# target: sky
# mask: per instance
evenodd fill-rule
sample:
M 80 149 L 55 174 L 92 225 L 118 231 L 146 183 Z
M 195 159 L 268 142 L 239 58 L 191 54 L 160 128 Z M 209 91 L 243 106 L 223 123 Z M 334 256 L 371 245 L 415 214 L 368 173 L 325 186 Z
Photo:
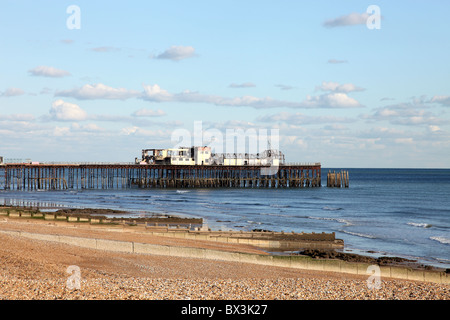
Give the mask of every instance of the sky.
M 94 162 L 132 162 L 144 148 L 171 148 L 181 143 L 193 146 L 195 133 L 200 131 L 200 144 L 211 146 L 239 132 L 262 139 L 266 133 L 284 154 L 287 162 L 320 162 L 323 167 L 346 168 L 358 167 L 391 168 L 450 168 L 450 2 L 441 0 L 357 1 L 263 1 L 180 1 L 0 1 L 0 155 L 7 159 L 31 159 L 35 161 Z

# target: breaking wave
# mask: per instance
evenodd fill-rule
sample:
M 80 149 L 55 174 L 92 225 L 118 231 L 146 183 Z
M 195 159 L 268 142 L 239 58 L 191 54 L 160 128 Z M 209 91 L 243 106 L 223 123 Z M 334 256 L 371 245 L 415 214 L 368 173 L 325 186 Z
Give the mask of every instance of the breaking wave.
M 262 213 L 259 214 L 261 215 L 268 216 L 283 217 L 288 217 L 292 218 L 292 216 L 288 214 L 274 213 L 266 213 L 262 212 Z
M 443 244 L 450 244 L 450 239 L 448 238 L 447 238 L 440 236 L 434 236 L 429 238 L 432 240 L 434 240 L 439 242 Z
M 343 210 L 343 208 L 337 207 L 332 207 L 326 206 L 322 208 L 322 210 L 333 211 Z
M 353 232 L 342 230 L 340 230 L 341 232 L 356 236 L 366 238 L 372 239 L 376 239 L 376 237 L 372 235 L 365 234 Z
M 349 221 L 344 219 L 338 218 L 324 217 L 320 217 L 308 216 L 307 218 L 311 219 L 320 220 L 334 221 L 345 224 L 346 226 L 350 226 L 354 224 Z
M 429 228 L 433 226 L 431 224 L 423 223 L 409 222 L 406 224 L 416 227 Z

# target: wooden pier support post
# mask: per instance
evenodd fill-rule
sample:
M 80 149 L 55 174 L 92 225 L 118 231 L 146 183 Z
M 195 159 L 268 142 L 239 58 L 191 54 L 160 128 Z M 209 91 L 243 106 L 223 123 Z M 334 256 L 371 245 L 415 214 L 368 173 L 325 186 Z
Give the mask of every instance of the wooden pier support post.
M 321 187 L 320 178 L 321 172 L 320 164 L 306 165 L 282 165 L 272 174 L 264 175 L 259 166 L 215 166 L 197 165 L 193 166 L 171 165 L 99 164 L 25 164 L 8 164 L 0 166 L 0 188 L 16 190 L 26 189 L 31 190 L 45 189 L 49 190 L 66 189 L 94 189 L 129 188 L 136 185 L 142 188 L 156 187 L 163 188 L 190 188 L 194 187 L 211 188 L 225 187 L 232 188 L 288 188 Z M 348 186 L 348 172 L 341 174 L 342 186 Z M 331 175 L 329 174 L 327 180 L 327 186 L 336 186 L 336 183 L 330 183 Z
M 349 186 L 349 178 L 348 171 L 342 171 L 341 169 L 341 172 L 334 172 L 336 171 L 331 172 L 329 171 L 327 175 L 327 187 L 333 187 L 342 188 L 340 187 L 348 188 Z

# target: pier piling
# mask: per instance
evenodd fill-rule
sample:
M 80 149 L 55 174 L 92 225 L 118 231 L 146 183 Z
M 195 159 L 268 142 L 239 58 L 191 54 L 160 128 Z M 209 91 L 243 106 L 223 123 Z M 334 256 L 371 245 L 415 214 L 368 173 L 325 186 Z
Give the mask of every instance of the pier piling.
M 56 164 L 8 163 L 0 165 L 0 189 L 11 190 L 49 190 L 72 189 L 96 189 L 129 188 L 135 186 L 142 188 L 304 188 L 321 187 L 321 167 L 320 163 L 297 165 L 281 165 L 273 175 L 266 175 L 261 166 L 194 165 L 190 166 L 176 165 L 149 165 L 127 164 Z M 348 174 L 345 179 L 339 178 L 346 181 L 348 187 Z
M 342 171 L 338 172 L 332 171 L 334 172 L 329 171 L 327 175 L 327 187 L 348 188 L 349 186 L 349 176 L 348 171 Z

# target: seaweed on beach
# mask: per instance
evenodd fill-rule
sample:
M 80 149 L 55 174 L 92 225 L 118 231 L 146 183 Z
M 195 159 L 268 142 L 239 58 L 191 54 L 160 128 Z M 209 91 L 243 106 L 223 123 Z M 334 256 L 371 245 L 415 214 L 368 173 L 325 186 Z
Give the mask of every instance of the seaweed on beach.
M 336 259 L 348 262 L 358 262 L 374 264 L 381 265 L 379 266 L 407 263 L 412 263 L 417 261 L 415 260 L 411 260 L 399 257 L 390 257 L 388 256 L 375 258 L 356 254 L 340 252 L 333 250 L 307 249 L 298 253 L 301 255 L 305 255 L 317 259 Z
M 160 216 L 142 217 L 125 217 L 133 212 L 112 209 L 90 208 L 66 208 L 56 211 L 56 215 L 77 216 L 90 217 L 101 218 L 106 219 L 106 215 L 120 215 L 120 217 L 111 217 L 107 219 L 113 221 L 125 221 L 130 220 L 136 222 L 141 222 L 158 223 L 165 224 L 169 223 L 190 224 L 203 224 L 203 218 L 188 218 L 180 217 L 169 215 Z

